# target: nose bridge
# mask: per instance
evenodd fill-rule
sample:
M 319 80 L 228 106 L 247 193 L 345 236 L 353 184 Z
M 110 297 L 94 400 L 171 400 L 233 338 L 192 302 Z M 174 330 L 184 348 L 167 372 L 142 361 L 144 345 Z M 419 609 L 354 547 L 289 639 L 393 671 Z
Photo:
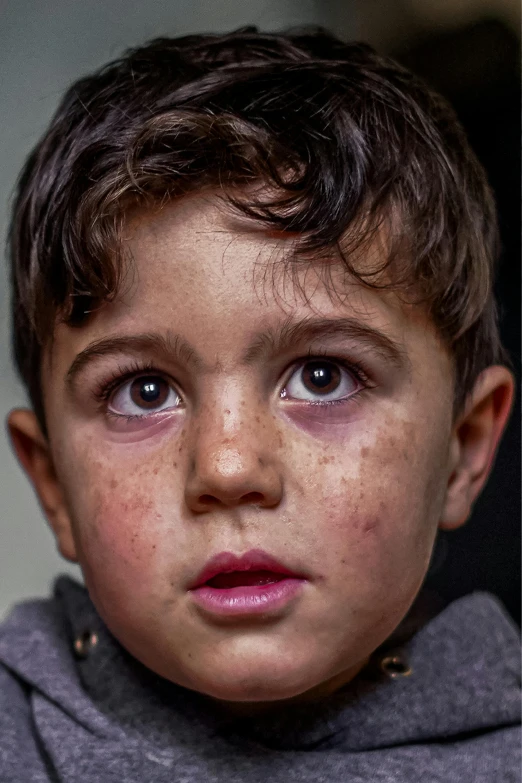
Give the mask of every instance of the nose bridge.
M 249 388 L 239 380 L 227 380 L 209 390 L 202 401 L 197 416 L 197 435 L 200 440 L 206 438 L 232 450 L 249 431 L 254 429 L 253 424 L 255 420 L 260 421 L 263 406 Z
M 282 489 L 282 480 L 275 456 L 273 426 L 270 426 L 271 415 L 258 395 L 247 390 L 239 383 L 229 382 L 203 400 L 197 413 L 193 431 L 191 469 L 188 477 L 186 494 L 189 505 L 199 511 L 218 504 L 229 505 L 250 502 L 260 505 L 275 505 L 280 500 Z

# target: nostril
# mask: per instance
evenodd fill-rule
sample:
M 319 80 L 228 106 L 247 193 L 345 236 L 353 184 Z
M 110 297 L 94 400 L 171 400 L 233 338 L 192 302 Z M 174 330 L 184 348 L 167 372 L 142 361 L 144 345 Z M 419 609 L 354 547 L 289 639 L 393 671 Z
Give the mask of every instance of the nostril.
M 244 504 L 259 504 L 263 502 L 263 494 L 258 492 L 252 492 L 244 495 L 239 499 L 239 503 Z
M 209 494 L 200 495 L 199 502 L 207 506 L 210 505 L 218 505 L 220 502 L 217 498 Z
M 262 503 L 264 498 L 263 494 L 259 492 L 250 492 L 252 493 L 247 493 L 239 497 L 231 498 L 230 502 L 234 504 L 251 504 L 256 505 Z M 199 497 L 199 502 L 207 507 L 209 506 L 220 505 L 223 503 L 228 506 L 227 500 L 223 498 L 221 499 L 210 494 L 204 494 Z

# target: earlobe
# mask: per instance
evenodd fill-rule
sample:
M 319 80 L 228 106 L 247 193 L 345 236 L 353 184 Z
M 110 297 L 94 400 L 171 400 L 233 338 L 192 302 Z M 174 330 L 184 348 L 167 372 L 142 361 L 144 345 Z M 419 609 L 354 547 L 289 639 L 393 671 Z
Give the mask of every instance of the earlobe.
M 43 510 L 55 535 L 58 548 L 63 557 L 73 562 L 77 562 L 77 555 L 69 516 L 55 469 L 47 438 L 43 434 L 34 412 L 28 409 L 15 409 L 9 414 L 7 425 L 12 444 L 17 457 L 33 486 Z
M 455 529 L 464 524 L 471 512 L 474 503 L 487 480 L 492 467 L 499 442 L 506 425 L 512 405 L 514 390 L 514 379 L 508 369 L 502 366 L 492 366 L 485 369 L 478 378 L 464 410 L 455 423 L 450 444 L 448 479 L 445 503 L 439 524 L 439 528 L 447 530 Z

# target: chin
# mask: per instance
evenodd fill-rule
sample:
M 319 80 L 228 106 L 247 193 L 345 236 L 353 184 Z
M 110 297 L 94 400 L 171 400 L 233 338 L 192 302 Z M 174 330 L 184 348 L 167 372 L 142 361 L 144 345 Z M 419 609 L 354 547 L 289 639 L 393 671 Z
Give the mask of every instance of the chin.
M 207 669 L 203 678 L 195 678 L 192 688 L 217 700 L 229 702 L 272 702 L 296 697 L 317 685 L 317 681 L 310 678 L 310 674 L 293 670 L 276 672 L 273 666 L 270 671 L 265 673 L 259 670 L 242 673 L 232 669 L 228 671 L 216 672 L 215 677 L 211 678 Z

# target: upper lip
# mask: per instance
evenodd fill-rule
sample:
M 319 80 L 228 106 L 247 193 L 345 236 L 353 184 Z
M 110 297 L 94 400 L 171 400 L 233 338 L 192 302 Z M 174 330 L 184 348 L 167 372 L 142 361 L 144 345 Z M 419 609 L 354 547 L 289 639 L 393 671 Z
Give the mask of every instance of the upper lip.
M 188 588 L 193 589 L 200 586 L 218 574 L 237 571 L 264 570 L 283 574 L 297 578 L 299 575 L 292 571 L 286 566 L 267 553 L 260 549 L 253 549 L 241 555 L 237 555 L 231 552 L 224 551 L 215 555 L 209 559 L 202 570 Z

